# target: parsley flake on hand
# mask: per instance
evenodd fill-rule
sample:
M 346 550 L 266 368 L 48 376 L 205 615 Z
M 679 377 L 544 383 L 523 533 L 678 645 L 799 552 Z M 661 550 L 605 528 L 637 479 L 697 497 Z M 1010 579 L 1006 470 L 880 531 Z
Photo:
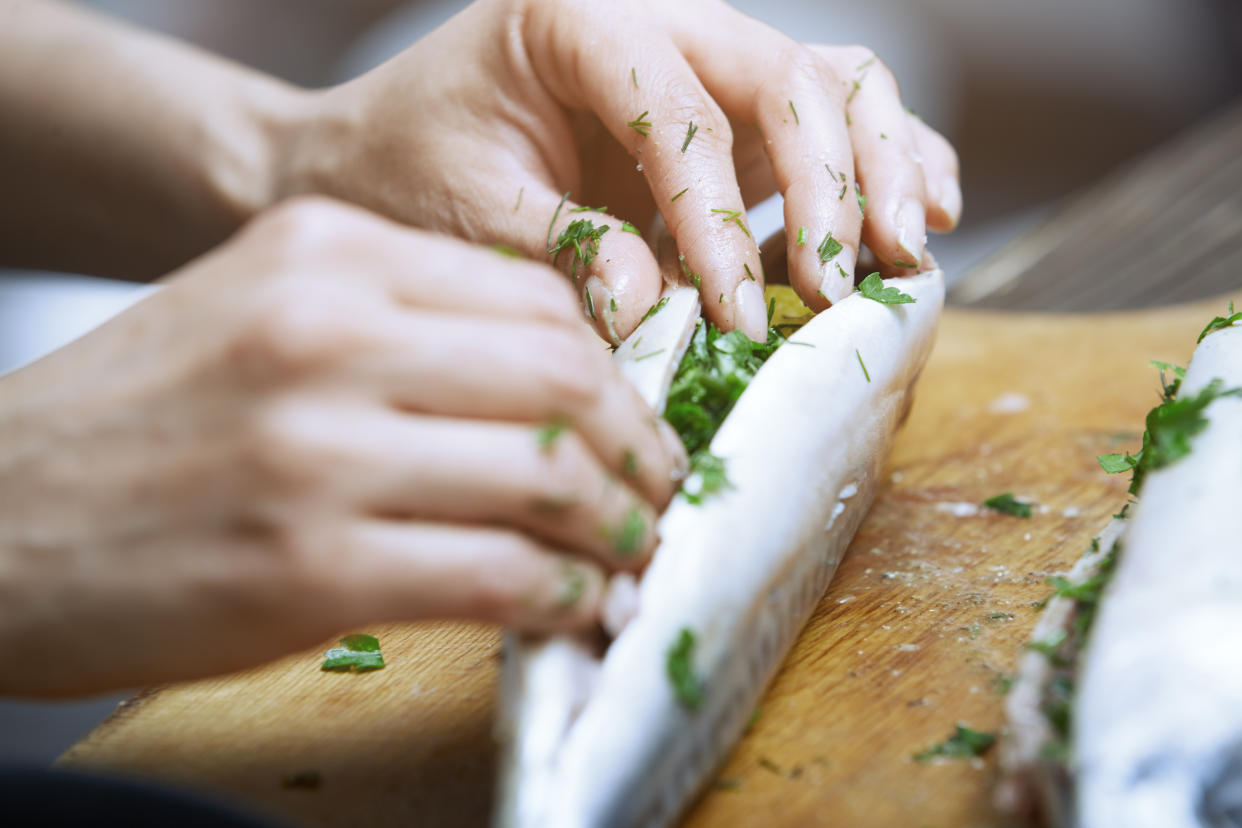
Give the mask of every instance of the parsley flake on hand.
M 884 304 L 894 305 L 899 304 L 913 303 L 917 300 L 895 287 L 885 286 L 878 272 L 869 275 L 859 284 L 858 291 L 863 297 Z
M 385 666 L 377 637 L 367 634 L 350 634 L 339 640 L 342 646 L 330 649 L 325 654 L 326 658 L 321 667 L 322 671 L 345 672 L 353 671 L 362 672 L 380 669 Z
M 830 260 L 843 250 L 843 245 L 834 238 L 832 233 L 828 232 L 819 246 L 817 250 L 820 262 L 826 262 Z
M 585 266 L 590 264 L 598 254 L 600 238 L 611 228 L 607 225 L 596 226 L 590 219 L 579 219 L 570 223 L 559 235 L 555 244 L 550 246 L 547 251 L 555 265 L 561 253 L 570 248 L 573 252 L 573 259 L 571 263 L 571 276 L 576 277 L 579 265 Z
M 554 445 L 557 440 L 568 428 L 568 423 L 563 420 L 555 420 L 540 427 L 537 432 L 536 436 L 539 447 L 542 452 L 546 454 L 551 453 Z
M 693 631 L 688 628 L 682 628 L 677 639 L 668 650 L 666 658 L 666 673 L 677 701 L 690 710 L 697 710 L 701 705 L 704 698 L 704 688 L 702 682 L 694 671 L 693 656 L 696 644 L 696 637 Z
M 684 154 L 694 137 L 699 127 L 691 120 L 688 125 L 686 136 L 680 150 L 682 155 Z
M 648 136 L 653 125 L 650 121 L 646 120 L 649 112 L 645 111 L 635 119 L 627 123 L 627 126 L 633 129 L 643 136 Z
M 989 498 L 983 501 L 983 505 L 988 508 L 1000 513 L 1022 518 L 1030 518 L 1032 514 L 1031 504 L 1017 500 L 1012 493 L 1007 492 Z

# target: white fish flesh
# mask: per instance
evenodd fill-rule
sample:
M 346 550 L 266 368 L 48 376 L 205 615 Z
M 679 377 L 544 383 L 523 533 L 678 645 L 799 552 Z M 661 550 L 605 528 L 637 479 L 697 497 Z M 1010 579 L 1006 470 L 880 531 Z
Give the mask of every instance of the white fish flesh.
M 637 588 L 636 605 L 617 614 L 629 620 L 608 647 L 586 637 L 506 638 L 498 728 L 502 754 L 496 821 L 499 826 L 554 828 L 670 825 L 700 791 L 741 734 L 762 693 L 820 598 L 871 502 L 894 433 L 909 408 L 913 386 L 931 348 L 943 300 L 943 274 L 937 271 L 889 282 L 915 298 L 915 304 L 883 305 L 855 294 L 815 317 L 778 349 L 760 369 L 711 442 L 710 452 L 725 459 L 731 487 L 694 506 L 679 495 L 660 520 L 660 546 Z M 673 289 L 668 305 L 640 326 L 616 354 L 626 374 L 658 411 L 700 311 L 692 290 Z M 696 637 L 691 664 L 705 691 L 700 707 L 691 710 L 678 701 L 666 672 L 667 653 L 685 629 Z
M 1009 704 L 1012 735 L 1008 762 L 1042 806 L 1045 823 L 1083 828 L 1222 828 L 1242 825 L 1242 540 L 1236 515 L 1242 504 L 1242 397 L 1217 397 L 1203 411 L 1207 426 L 1190 440 L 1190 454 L 1168 465 L 1148 472 L 1119 537 L 1116 567 L 1101 597 L 1075 677 L 1071 750 L 1067 764 L 1038 759 L 1041 690 L 1027 666 L 1039 668 L 1040 654 L 1030 653 Z M 1233 326 L 1208 335 L 1198 347 L 1176 397 L 1184 401 L 1219 379 L 1224 389 L 1242 388 L 1242 329 Z M 1057 628 L 1052 621 L 1037 628 L 1037 638 Z

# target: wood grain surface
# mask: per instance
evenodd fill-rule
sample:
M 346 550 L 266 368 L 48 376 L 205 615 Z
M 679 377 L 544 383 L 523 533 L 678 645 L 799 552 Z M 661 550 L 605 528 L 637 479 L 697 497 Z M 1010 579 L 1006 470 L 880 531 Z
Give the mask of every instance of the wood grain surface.
M 1002 725 L 1001 681 L 1013 668 L 1037 613 L 1031 604 L 1047 596 L 1046 576 L 1069 567 L 1124 498 L 1125 480 L 1101 473 L 1095 455 L 1138 447 L 1144 414 L 1158 397 L 1152 358 L 1185 364 L 1204 321 L 1225 307 L 1223 297 L 1194 306 L 1097 316 L 1057 316 L 956 310 L 947 312 L 912 413 L 889 461 L 889 477 L 829 590 L 763 701 L 757 721 L 687 819 L 688 826 L 787 826 L 822 825 L 966 828 L 1004 824 L 990 806 L 995 760 L 916 763 L 912 754 L 949 736 L 956 721 L 990 732 Z M 497 676 L 497 634 L 479 626 L 443 624 L 377 627 L 390 666 L 367 675 L 319 672 L 320 649 L 233 676 L 149 691 L 125 706 L 61 758 L 62 765 L 152 776 L 229 794 L 309 825 L 483 825 L 489 812 L 495 760 L 491 732 Z M 1036 504 L 1029 520 L 973 509 L 982 499 L 1008 490 Z

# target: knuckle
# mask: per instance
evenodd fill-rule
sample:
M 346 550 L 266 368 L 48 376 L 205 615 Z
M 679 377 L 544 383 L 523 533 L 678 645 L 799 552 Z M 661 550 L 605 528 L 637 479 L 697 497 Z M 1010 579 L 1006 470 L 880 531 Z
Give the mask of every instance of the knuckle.
M 257 295 L 248 313 L 243 315 L 228 354 L 230 361 L 245 374 L 251 374 L 269 382 L 273 379 L 295 379 L 308 372 L 321 368 L 334 357 L 339 355 L 345 343 L 357 338 L 352 332 L 357 324 L 355 315 L 343 312 L 339 303 L 326 300 L 315 287 L 290 275 L 286 278 L 276 279 Z
M 314 499 L 314 494 L 324 482 L 327 469 L 335 465 L 326 455 L 324 434 L 312 424 L 319 419 L 303 405 L 295 401 L 281 399 L 258 407 L 242 439 L 240 465 L 260 503 L 275 504 L 281 509 L 295 508 L 298 503 Z

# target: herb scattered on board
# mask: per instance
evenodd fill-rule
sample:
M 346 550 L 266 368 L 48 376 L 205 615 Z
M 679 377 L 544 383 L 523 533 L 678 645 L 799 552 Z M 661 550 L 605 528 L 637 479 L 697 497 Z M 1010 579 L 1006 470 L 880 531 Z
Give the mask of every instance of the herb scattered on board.
M 1012 493 L 1006 492 L 989 498 L 983 501 L 983 505 L 988 508 L 1000 513 L 1022 518 L 1030 518 L 1032 514 L 1031 504 L 1017 500 Z
M 648 136 L 653 125 L 650 121 L 646 120 L 649 112 L 645 111 L 635 119 L 627 123 L 627 126 L 633 129 L 643 136 Z
M 1200 343 L 1209 335 L 1219 330 L 1233 326 L 1237 322 L 1242 320 L 1242 312 L 1234 313 L 1234 305 L 1230 301 L 1228 310 L 1230 314 L 1226 317 L 1214 317 L 1207 325 L 1196 340 L 1196 344 Z
M 345 672 L 353 671 L 362 672 L 380 669 L 385 666 L 377 637 L 367 634 L 350 634 L 340 640 L 341 646 L 330 649 L 325 654 L 326 658 L 321 667 L 322 671 Z
M 995 734 L 973 730 L 961 723 L 957 723 L 953 734 L 946 740 L 913 755 L 914 761 L 927 762 L 939 757 L 948 758 L 969 758 L 980 756 L 990 748 L 995 741 Z
M 880 303 L 893 305 L 900 304 L 913 303 L 917 300 L 895 287 L 885 286 L 878 272 L 869 275 L 859 284 L 858 291 L 863 297 Z
M 695 672 L 693 662 L 694 651 L 697 643 L 695 633 L 688 628 L 682 628 L 677 639 L 669 648 L 666 658 L 666 673 L 678 702 L 690 710 L 696 710 L 701 706 L 704 695 L 704 688 L 701 680 Z

